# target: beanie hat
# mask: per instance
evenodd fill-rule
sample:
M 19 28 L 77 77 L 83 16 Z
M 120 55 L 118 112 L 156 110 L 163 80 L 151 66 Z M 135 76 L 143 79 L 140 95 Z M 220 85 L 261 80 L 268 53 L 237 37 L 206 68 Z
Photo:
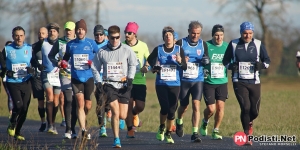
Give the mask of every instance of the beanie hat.
M 104 34 L 104 29 L 102 25 L 96 25 L 94 28 L 94 34 L 98 33 L 103 34 Z
M 75 28 L 75 23 L 71 21 L 69 21 L 65 23 L 64 28 L 65 29 L 74 30 Z
M 47 26 L 47 30 L 50 31 L 48 30 L 54 29 L 58 32 L 59 32 L 60 26 L 56 23 L 49 23 Z
M 246 30 L 252 30 L 254 33 L 254 25 L 250 22 L 243 22 L 240 26 L 240 34 L 241 34 Z
M 133 22 L 129 22 L 126 27 L 125 30 L 125 32 L 133 32 L 135 35 L 137 32 L 139 27 L 137 23 Z
M 82 18 L 81 20 L 76 22 L 76 26 L 75 29 L 76 31 L 80 28 L 84 29 L 86 33 L 87 31 L 87 27 L 85 22 Z
M 213 37 L 215 33 L 218 32 L 223 32 L 224 34 L 224 27 L 222 25 L 218 24 L 217 24 L 213 26 L 212 31 L 212 35 Z

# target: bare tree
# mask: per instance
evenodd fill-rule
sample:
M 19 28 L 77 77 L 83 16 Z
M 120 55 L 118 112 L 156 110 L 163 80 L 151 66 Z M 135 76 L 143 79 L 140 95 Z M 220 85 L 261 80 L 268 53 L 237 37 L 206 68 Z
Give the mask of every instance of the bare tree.
M 261 34 L 258 33 L 256 27 L 255 35 L 259 37 L 265 45 L 268 52 L 271 58 L 272 64 L 268 70 L 267 74 L 275 74 L 281 62 L 281 56 L 283 49 L 283 44 L 282 40 L 278 38 L 277 34 L 271 32 L 276 31 L 283 32 L 280 30 L 276 30 L 276 28 L 282 27 L 286 25 L 284 15 L 287 8 L 286 5 L 287 0 L 246 0 L 242 1 L 232 0 L 214 0 L 220 5 L 219 12 L 224 12 L 224 7 L 234 7 L 238 9 L 230 9 L 233 10 L 225 13 L 227 16 L 234 17 L 229 20 L 245 21 L 247 19 L 255 23 L 259 24 L 259 28 L 258 31 L 261 30 Z M 232 23 L 236 23 L 235 21 L 231 21 Z M 237 14 L 235 15 L 228 15 L 229 14 Z M 273 44 L 276 43 L 276 46 Z

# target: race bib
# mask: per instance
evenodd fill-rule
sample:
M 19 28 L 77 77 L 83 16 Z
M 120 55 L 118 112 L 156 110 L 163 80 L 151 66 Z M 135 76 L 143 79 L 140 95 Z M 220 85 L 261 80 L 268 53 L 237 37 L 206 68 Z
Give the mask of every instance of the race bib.
M 16 72 L 13 74 L 14 79 L 15 78 L 23 78 L 27 76 L 27 68 L 26 70 L 27 64 L 25 63 L 20 63 L 18 64 L 12 64 L 12 71 Z
M 176 65 L 161 65 L 160 76 L 162 80 L 171 81 L 176 81 Z
M 59 76 L 59 72 L 49 72 L 51 73 L 47 73 L 47 78 L 49 83 L 53 86 L 59 86 L 60 87 L 61 86 Z
M 198 77 L 199 63 L 193 63 L 187 62 L 187 70 L 184 70 L 183 73 L 183 77 L 185 78 L 189 78 L 194 79 Z
M 122 64 L 122 62 L 108 62 L 107 65 L 107 78 L 110 79 L 116 80 L 117 78 L 117 81 L 121 81 L 121 78 L 124 77 L 123 69 Z
M 77 70 L 85 70 L 89 69 L 88 61 L 89 57 L 89 54 L 73 54 L 74 64 L 74 68 Z
M 254 74 L 254 65 L 250 62 L 239 62 L 239 78 L 244 79 L 254 79 L 255 75 Z
M 224 78 L 224 65 L 221 63 L 211 63 L 211 78 Z

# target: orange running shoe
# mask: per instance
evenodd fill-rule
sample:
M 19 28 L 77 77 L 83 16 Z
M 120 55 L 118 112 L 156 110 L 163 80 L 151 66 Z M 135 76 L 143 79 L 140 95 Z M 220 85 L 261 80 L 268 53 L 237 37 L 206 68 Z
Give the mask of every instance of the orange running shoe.
M 127 133 L 126 137 L 129 138 L 135 138 L 134 133 L 134 129 L 129 130 L 131 131 L 127 131 Z
M 107 113 L 107 121 L 110 122 L 111 122 L 111 118 L 112 114 L 110 109 Z
M 249 135 L 253 135 L 253 123 L 251 121 L 249 124 Z
M 172 132 L 176 132 L 176 125 L 173 124 L 171 130 Z

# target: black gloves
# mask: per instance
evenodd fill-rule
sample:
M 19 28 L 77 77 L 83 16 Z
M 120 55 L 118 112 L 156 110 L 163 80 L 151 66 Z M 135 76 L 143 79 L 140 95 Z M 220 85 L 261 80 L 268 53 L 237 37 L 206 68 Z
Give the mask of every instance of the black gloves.
M 6 68 L 2 68 L 2 70 L 0 74 L 0 77 L 3 78 L 4 78 L 7 71 L 7 69 Z
M 6 73 L 7 78 L 8 77 L 13 78 L 13 76 L 15 72 L 13 71 L 8 70 Z
M 159 66 L 153 66 L 152 71 L 152 73 L 159 72 L 161 69 L 161 67 Z
M 42 65 L 38 65 L 38 70 L 40 71 L 42 71 L 46 68 Z
M 263 63 L 261 62 L 256 62 L 254 66 L 255 67 L 255 71 L 262 71 L 260 70 L 265 68 L 265 67 Z
M 35 72 L 34 68 L 28 67 L 26 67 L 28 75 L 29 74 L 34 74 Z
M 233 73 L 238 73 L 238 64 L 235 62 L 231 63 L 230 63 L 228 67 L 229 70 L 232 70 Z
M 132 86 L 133 79 L 129 79 L 131 78 L 127 79 L 127 83 L 126 92 L 130 91 L 131 90 L 133 85 Z
M 204 55 L 201 60 L 201 62 L 203 65 L 204 66 L 209 64 L 210 62 L 209 57 L 208 57 Z

